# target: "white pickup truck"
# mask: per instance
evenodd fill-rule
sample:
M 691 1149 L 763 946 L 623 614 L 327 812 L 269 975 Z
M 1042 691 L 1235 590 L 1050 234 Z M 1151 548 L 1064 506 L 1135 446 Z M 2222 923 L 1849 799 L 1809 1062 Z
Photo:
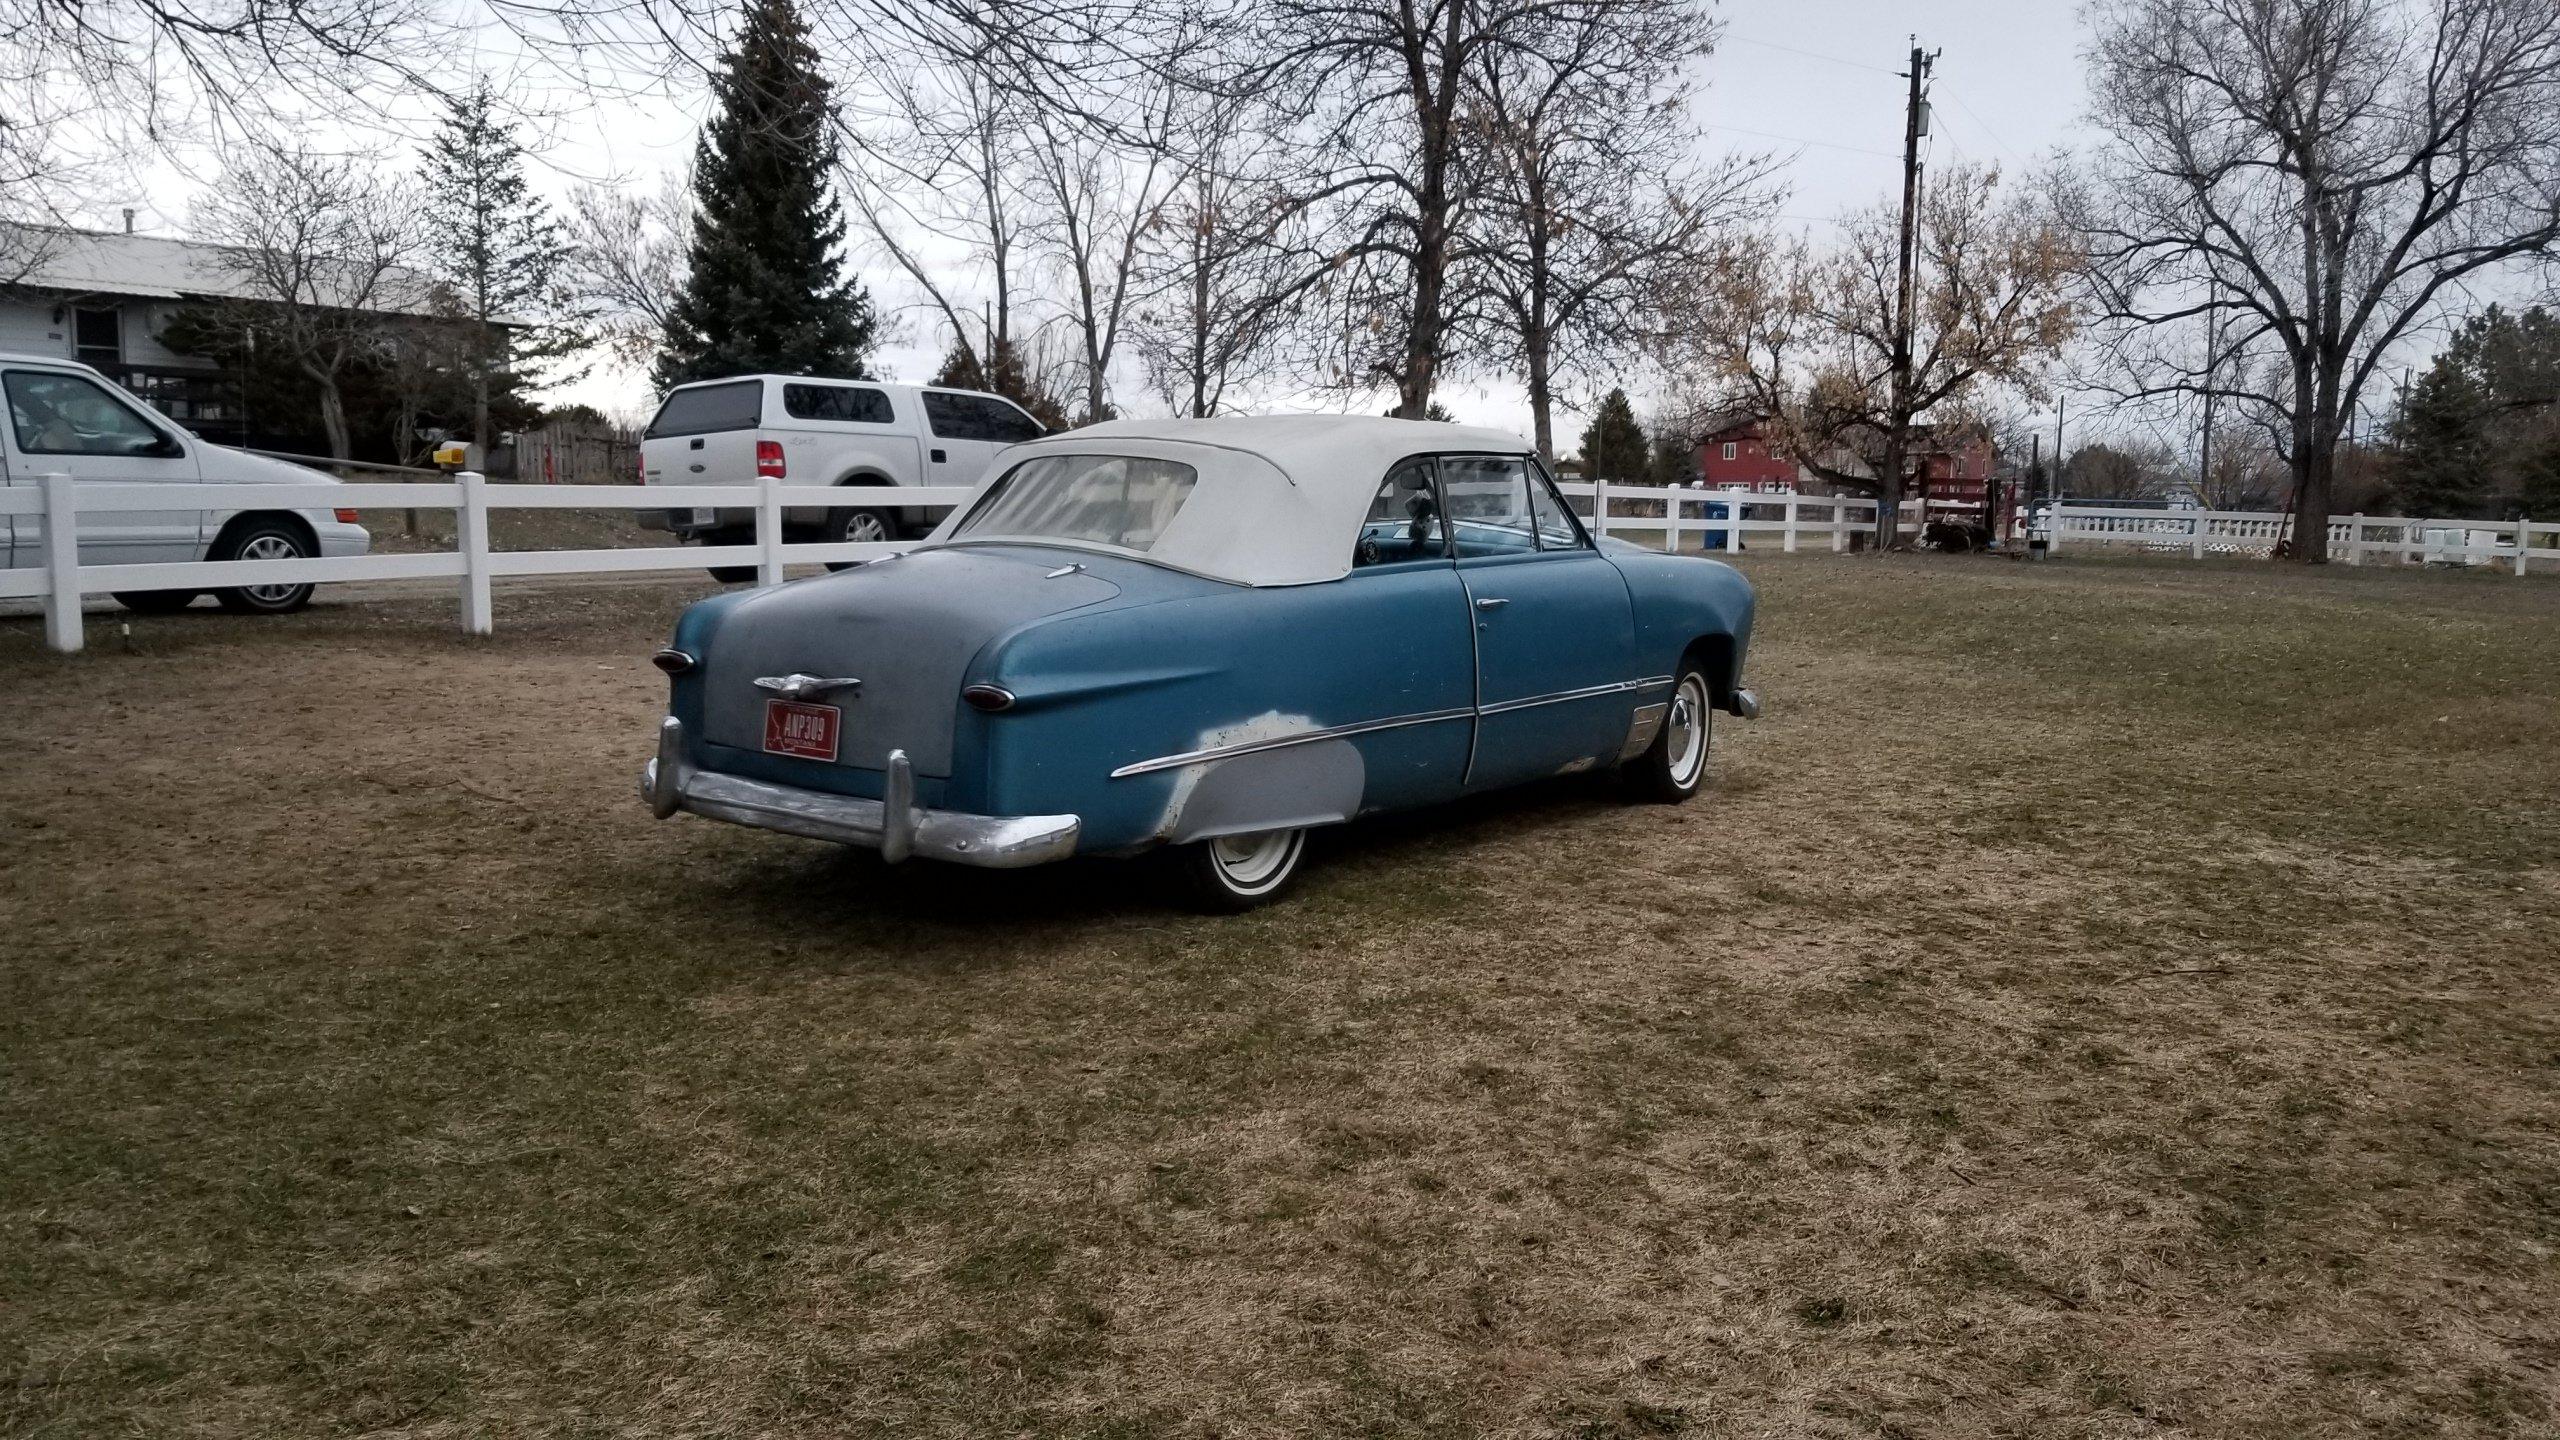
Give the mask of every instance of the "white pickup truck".
M 643 484 L 752 486 L 763 477 L 848 488 L 845 506 L 785 509 L 784 520 L 794 540 L 875 542 L 923 532 L 950 508 L 898 504 L 893 491 L 901 486 L 968 486 L 979 481 L 999 448 L 1044 434 L 1043 427 L 1009 399 L 981 392 L 805 376 L 757 375 L 694 383 L 671 390 L 643 435 L 641 465 Z M 642 524 L 713 544 L 745 543 L 752 538 L 753 506 L 643 511 Z

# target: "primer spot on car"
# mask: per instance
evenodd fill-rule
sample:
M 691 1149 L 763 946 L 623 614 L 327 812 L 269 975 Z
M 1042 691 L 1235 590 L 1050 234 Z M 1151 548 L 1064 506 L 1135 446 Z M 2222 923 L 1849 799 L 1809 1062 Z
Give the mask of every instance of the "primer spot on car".
M 1303 734 L 1322 728 L 1312 717 L 1300 714 L 1283 714 L 1275 709 L 1264 714 L 1202 731 L 1190 751 L 1206 751 Z M 1218 761 L 1205 761 L 1180 768 L 1163 816 L 1154 830 L 1158 836 L 1170 835 L 1179 827 L 1184 811 L 1201 780 Z

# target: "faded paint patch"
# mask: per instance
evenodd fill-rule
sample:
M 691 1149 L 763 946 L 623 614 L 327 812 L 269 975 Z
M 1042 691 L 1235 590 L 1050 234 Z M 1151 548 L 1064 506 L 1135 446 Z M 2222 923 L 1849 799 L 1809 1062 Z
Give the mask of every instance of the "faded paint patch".
M 1191 750 L 1209 750 L 1308 733 L 1321 728 L 1312 717 L 1275 711 L 1202 731 Z M 1179 770 L 1165 810 L 1153 832 L 1159 839 L 1169 836 L 1176 830 L 1199 783 L 1216 761 L 1192 764 Z

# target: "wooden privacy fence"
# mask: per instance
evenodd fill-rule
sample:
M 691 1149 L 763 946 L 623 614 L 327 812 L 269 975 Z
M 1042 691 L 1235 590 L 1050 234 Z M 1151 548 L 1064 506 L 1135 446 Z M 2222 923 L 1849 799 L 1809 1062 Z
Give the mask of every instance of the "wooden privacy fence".
M 783 532 L 783 510 L 842 505 L 843 489 L 763 480 L 754 485 L 496 485 L 473 473 L 427 483 L 359 483 L 334 486 L 78 483 L 60 473 L 37 476 L 38 484 L 0 486 L 0 516 L 35 517 L 42 536 L 40 563 L 0 571 L 0 597 L 43 600 L 49 646 L 72 652 L 83 646 L 82 597 L 99 593 L 442 577 L 458 582 L 464 630 L 481 635 L 493 630 L 492 584 L 502 577 L 754 567 L 759 585 L 781 584 L 787 564 L 862 560 L 904 550 L 913 542 L 791 542 Z M 82 514 L 204 509 L 212 497 L 228 512 L 302 509 L 449 510 L 455 514 L 455 550 L 333 558 L 83 565 L 75 543 Z M 1595 531 L 1672 551 L 1730 551 L 1774 540 L 1781 551 L 1852 549 L 1875 525 L 1876 501 L 1867 498 L 1624 486 L 1592 481 L 1560 487 Z M 753 543 L 497 552 L 489 544 L 489 514 L 508 510 L 750 508 L 755 514 Z M 2560 572 L 2560 523 L 2457 521 L 2355 515 L 2331 525 L 2332 552 L 2347 562 L 2506 563 L 2520 576 L 2531 564 Z M 2166 511 L 2064 506 L 2051 513 L 2045 530 L 2054 549 L 2107 544 L 2189 555 L 2267 553 L 2287 532 L 2287 516 L 2258 512 Z M 965 503 L 976 487 L 899 487 L 900 504 L 944 508 Z M 1923 507 L 1915 502 L 1900 517 L 1900 534 L 1915 538 L 1925 527 Z M 1941 502 L 1927 513 L 1961 512 Z

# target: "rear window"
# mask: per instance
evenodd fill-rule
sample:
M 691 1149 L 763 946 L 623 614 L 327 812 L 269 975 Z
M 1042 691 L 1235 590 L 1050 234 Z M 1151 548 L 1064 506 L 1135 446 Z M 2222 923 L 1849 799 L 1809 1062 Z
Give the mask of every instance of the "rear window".
M 820 421 L 888 424 L 893 422 L 893 411 L 889 398 L 880 390 L 859 387 L 809 384 L 785 384 L 783 391 L 785 413 L 794 418 Z
M 1152 548 L 1187 500 L 1198 478 L 1194 467 L 1177 462 L 1129 456 L 1069 455 L 1040 457 L 1019 464 L 999 479 L 956 530 L 953 538 L 1068 540 L 1142 551 Z
M 927 391 L 921 395 L 928 421 L 936 437 L 1011 443 L 1037 438 L 1046 432 L 1036 422 L 1010 402 L 995 397 Z
M 671 392 L 646 432 L 646 438 L 694 435 L 755 428 L 761 423 L 763 383 L 755 379 L 681 389 Z

